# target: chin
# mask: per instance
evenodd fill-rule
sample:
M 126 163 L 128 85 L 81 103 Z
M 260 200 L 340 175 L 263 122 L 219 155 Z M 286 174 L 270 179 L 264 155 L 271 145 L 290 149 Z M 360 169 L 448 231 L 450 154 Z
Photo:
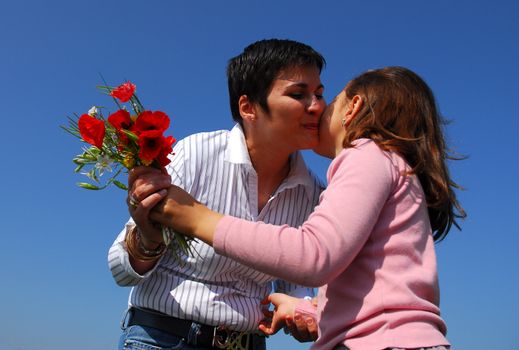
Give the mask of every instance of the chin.
M 319 142 L 318 138 L 314 138 L 312 139 L 308 139 L 299 146 L 302 146 L 298 149 L 305 150 L 312 150 L 319 146 Z
M 332 159 L 335 157 L 335 153 L 328 150 L 325 150 L 317 146 L 311 150 L 315 151 L 313 152 L 319 155 L 327 158 Z

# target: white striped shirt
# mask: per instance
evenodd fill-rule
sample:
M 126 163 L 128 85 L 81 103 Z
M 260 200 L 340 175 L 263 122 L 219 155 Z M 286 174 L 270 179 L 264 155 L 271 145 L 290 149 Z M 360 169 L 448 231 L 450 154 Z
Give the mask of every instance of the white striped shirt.
M 260 301 L 271 292 L 272 282 L 276 291 L 301 297 L 307 295 L 313 296 L 313 289 L 278 280 L 215 253 L 212 247 L 200 241 L 191 243 L 195 256 L 182 256 L 180 262 L 165 254 L 152 270 L 141 276 L 132 269 L 124 245 L 125 230 L 133 224 L 131 219 L 111 247 L 108 255 L 109 265 L 116 283 L 122 286 L 133 286 L 129 299 L 129 305 L 156 310 L 172 316 L 210 325 L 224 325 L 233 330 L 244 331 L 256 330 L 259 321 L 263 318 Z M 323 186 L 307 168 L 299 152 L 291 156 L 291 165 L 289 174 L 262 210 L 258 214 L 258 179 L 249 157 L 242 129 L 237 125 L 230 131 L 226 130 L 195 134 L 178 142 L 174 148 L 174 155 L 168 169 L 173 183 L 185 189 L 199 201 L 215 211 L 251 220 L 297 227 L 303 223 L 316 205 Z

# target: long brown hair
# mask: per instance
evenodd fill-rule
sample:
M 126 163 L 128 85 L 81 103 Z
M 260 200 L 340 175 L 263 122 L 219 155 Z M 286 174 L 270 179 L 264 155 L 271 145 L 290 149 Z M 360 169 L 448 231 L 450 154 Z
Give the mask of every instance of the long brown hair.
M 460 229 L 456 219 L 467 216 L 457 199 L 453 188 L 461 188 L 450 177 L 446 161 L 450 159 L 461 159 L 451 155 L 447 148 L 442 129 L 446 122 L 439 114 L 433 93 L 426 83 L 415 73 L 405 67 L 388 67 L 380 69 L 367 71 L 349 82 L 345 89 L 346 95 L 350 99 L 357 95 L 361 96 L 364 102 L 362 108 L 346 129 L 344 147 L 351 147 L 354 140 L 361 138 L 373 139 L 384 150 L 397 152 L 405 159 L 412 169 L 409 173 L 417 175 L 425 193 L 434 240 L 441 241 L 447 234 L 453 224 Z

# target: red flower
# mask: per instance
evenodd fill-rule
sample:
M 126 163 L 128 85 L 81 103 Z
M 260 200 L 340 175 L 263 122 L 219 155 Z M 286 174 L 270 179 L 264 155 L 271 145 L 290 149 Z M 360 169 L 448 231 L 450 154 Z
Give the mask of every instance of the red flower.
M 129 130 L 132 124 L 132 120 L 131 120 L 129 112 L 125 110 L 121 109 L 120 109 L 108 117 L 108 121 L 118 132 L 122 129 L 124 129 Z
M 169 127 L 170 121 L 169 117 L 164 113 L 160 111 L 154 111 L 156 112 L 148 111 L 144 111 L 138 116 L 132 130 L 138 135 L 143 132 L 148 131 L 154 130 L 158 131 L 163 132 Z
M 83 140 L 95 146 L 100 149 L 102 148 L 104 136 L 105 136 L 105 125 L 103 121 L 96 118 L 87 114 L 84 114 L 79 117 L 78 124 L 80 134 Z
M 153 161 L 160 153 L 164 146 L 166 142 L 164 137 L 161 131 L 157 130 L 149 130 L 142 132 L 139 136 L 139 157 L 144 164 L 145 165 L 150 165 Z
M 156 159 L 160 166 L 164 167 L 164 166 L 168 165 L 171 161 L 168 157 L 168 155 L 172 153 L 172 146 L 176 141 L 175 137 L 169 136 L 163 139 L 163 145 Z
M 110 95 L 118 99 L 123 103 L 129 101 L 130 99 L 133 95 L 135 91 L 136 87 L 133 83 L 129 82 L 126 82 L 114 89 L 110 92 Z
M 125 110 L 120 109 L 108 117 L 108 122 L 116 129 L 119 140 L 119 149 L 123 149 L 128 143 L 128 136 L 121 130 L 130 130 L 132 123 L 129 112 Z

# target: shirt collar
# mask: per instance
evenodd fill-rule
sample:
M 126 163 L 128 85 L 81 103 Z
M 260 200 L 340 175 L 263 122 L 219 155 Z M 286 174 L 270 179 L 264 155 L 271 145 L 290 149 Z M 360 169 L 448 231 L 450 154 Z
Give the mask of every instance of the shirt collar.
M 252 165 L 246 144 L 245 137 L 242 127 L 237 123 L 230 132 L 225 156 L 225 160 L 231 163 Z
M 306 165 L 302 155 L 299 151 L 295 151 L 290 157 L 290 171 L 287 178 L 285 180 L 281 185 L 279 191 L 286 189 L 295 187 L 301 185 L 305 188 L 305 192 L 309 201 L 312 199 L 315 189 L 315 185 L 316 183 Z
M 298 150 L 290 156 L 290 171 L 287 178 L 283 182 L 277 192 L 281 192 L 286 189 L 293 188 L 299 185 L 304 186 L 306 194 L 309 200 L 312 198 L 315 188 L 315 181 L 306 165 L 302 155 Z M 241 164 L 248 164 L 252 169 L 252 163 L 247 149 L 245 137 L 242 127 L 237 123 L 230 132 L 226 153 L 225 160 L 232 163 Z

